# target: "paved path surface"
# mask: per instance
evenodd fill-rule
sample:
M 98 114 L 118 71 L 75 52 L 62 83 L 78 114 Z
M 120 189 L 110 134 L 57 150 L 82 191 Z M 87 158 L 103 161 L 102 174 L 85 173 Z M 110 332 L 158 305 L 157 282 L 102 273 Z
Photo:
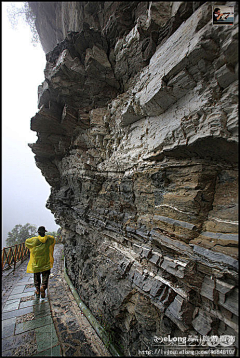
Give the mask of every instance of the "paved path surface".
M 79 308 L 64 278 L 63 268 L 63 244 L 56 244 L 54 252 L 54 268 L 51 270 L 52 276 L 49 281 L 49 287 L 44 298 L 37 298 L 35 294 L 35 288 L 33 284 L 33 274 L 26 274 L 27 260 L 16 268 L 16 270 L 5 273 L 2 278 L 2 356 L 92 356 L 111 356 L 102 342 Z

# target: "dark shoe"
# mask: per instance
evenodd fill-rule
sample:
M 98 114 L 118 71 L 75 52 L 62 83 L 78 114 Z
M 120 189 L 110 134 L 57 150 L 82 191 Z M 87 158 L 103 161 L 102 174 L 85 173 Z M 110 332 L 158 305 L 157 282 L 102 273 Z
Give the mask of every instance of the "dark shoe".
M 40 289 L 41 297 L 41 298 L 45 298 L 45 287 L 43 286 L 42 285 Z
M 40 294 L 40 292 L 38 288 L 37 288 L 35 292 L 35 293 L 38 297 Z

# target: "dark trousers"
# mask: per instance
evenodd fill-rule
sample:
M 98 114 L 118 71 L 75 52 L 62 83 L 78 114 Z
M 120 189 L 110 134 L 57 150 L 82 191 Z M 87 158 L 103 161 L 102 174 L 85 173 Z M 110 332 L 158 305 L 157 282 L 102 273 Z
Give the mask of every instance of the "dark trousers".
M 48 288 L 48 283 L 50 272 L 50 270 L 46 270 L 48 271 L 38 272 L 40 273 L 34 273 L 34 284 L 36 288 L 40 289 L 41 281 L 41 274 L 42 276 L 42 284 L 46 290 L 47 286 Z

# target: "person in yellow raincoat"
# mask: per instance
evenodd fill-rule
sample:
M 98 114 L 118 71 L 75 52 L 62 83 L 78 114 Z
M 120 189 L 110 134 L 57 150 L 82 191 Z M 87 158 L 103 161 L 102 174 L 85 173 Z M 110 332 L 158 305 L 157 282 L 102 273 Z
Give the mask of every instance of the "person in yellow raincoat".
M 45 291 L 48 286 L 48 282 L 51 268 L 53 267 L 54 257 L 53 259 L 53 254 L 55 242 L 55 238 L 53 236 L 45 234 L 47 231 L 44 226 L 40 226 L 38 229 L 39 236 L 35 237 L 29 238 L 25 241 L 25 246 L 29 249 L 30 253 L 30 259 L 27 268 L 27 273 L 34 273 L 34 284 L 36 288 L 35 294 L 38 295 L 41 293 L 41 297 L 44 298 L 45 296 Z M 42 275 L 42 287 L 41 284 L 41 273 Z

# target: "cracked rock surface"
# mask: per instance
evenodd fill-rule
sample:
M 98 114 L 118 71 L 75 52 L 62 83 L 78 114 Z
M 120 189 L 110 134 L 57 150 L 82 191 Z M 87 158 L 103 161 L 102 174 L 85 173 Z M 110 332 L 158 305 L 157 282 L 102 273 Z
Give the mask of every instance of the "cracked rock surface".
M 31 2 L 36 13 L 38 30 L 46 52 L 45 81 L 39 87 L 39 111 L 31 120 L 31 129 L 37 132 L 38 140 L 30 146 L 35 155 L 36 164 L 52 188 L 47 204 L 61 228 L 68 274 L 79 295 L 99 321 L 112 332 L 113 338 L 123 349 L 125 355 L 136 355 L 152 343 L 154 336 L 227 335 L 234 336 L 237 347 L 238 243 L 238 18 L 236 14 L 233 26 L 212 26 L 212 6 L 207 2 L 95 2 L 69 2 L 51 3 Z M 233 1 L 234 9 L 237 15 L 238 4 Z M 57 30 L 51 33 L 50 25 Z M 48 16 L 44 12 L 48 6 Z

